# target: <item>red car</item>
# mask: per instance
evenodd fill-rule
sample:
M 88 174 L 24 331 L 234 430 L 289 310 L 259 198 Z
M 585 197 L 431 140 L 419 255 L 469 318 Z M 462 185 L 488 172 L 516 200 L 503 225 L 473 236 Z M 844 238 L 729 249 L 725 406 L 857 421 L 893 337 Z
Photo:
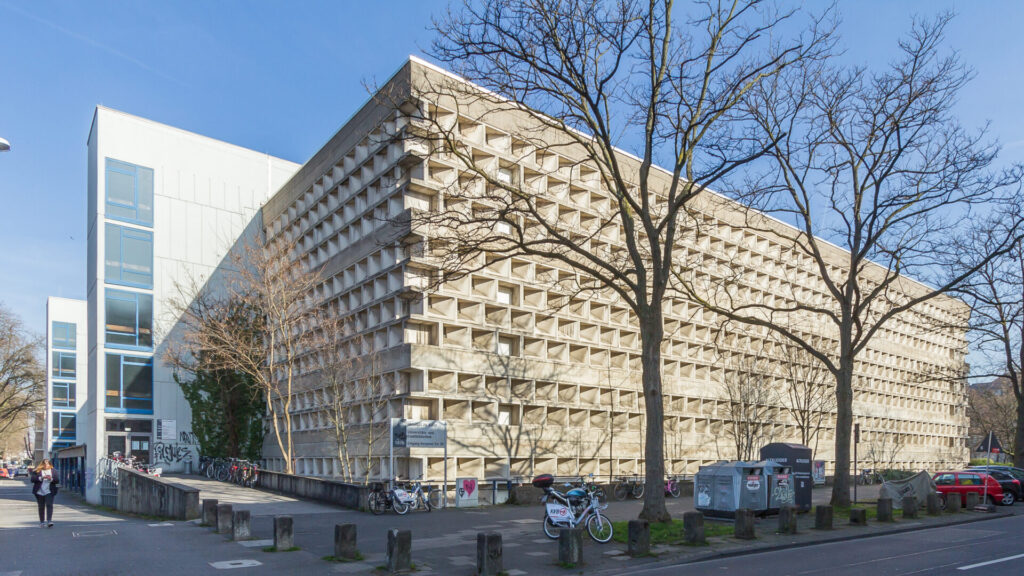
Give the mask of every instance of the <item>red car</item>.
M 954 495 L 960 495 L 962 507 L 966 505 L 966 494 L 970 492 L 979 493 L 979 502 L 983 502 L 986 492 L 989 503 L 994 504 L 1013 505 L 1014 497 L 1010 491 L 1004 492 L 998 481 L 987 474 L 977 471 L 958 471 L 956 472 L 938 472 L 933 477 L 937 491 L 948 498 Z
M 9 478 L 8 472 L 6 468 L 4 467 L 0 467 L 0 478 Z

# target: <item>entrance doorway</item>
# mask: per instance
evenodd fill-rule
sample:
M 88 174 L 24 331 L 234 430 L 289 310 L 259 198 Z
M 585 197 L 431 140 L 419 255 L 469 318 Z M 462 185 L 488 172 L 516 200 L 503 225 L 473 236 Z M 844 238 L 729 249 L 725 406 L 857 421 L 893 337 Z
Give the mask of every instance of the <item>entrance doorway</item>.
M 105 423 L 107 452 L 107 458 L 113 458 L 118 455 L 126 458 L 134 457 L 138 463 L 147 464 L 151 461 L 152 420 L 136 420 L 108 418 Z

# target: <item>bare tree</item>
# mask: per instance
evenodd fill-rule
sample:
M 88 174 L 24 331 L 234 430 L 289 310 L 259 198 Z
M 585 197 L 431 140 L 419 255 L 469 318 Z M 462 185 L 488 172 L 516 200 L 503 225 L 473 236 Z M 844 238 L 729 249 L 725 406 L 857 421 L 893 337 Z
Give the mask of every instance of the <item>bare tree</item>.
M 772 360 L 763 349 L 758 351 L 742 350 L 735 346 L 720 343 L 716 350 L 715 364 L 724 368 L 721 396 L 726 402 L 723 427 L 720 434 L 732 442 L 735 448 L 735 456 L 738 460 L 751 461 L 756 458 L 761 447 L 772 442 L 781 400 L 779 391 L 774 381 Z M 748 337 L 740 336 L 741 344 L 745 347 Z M 735 332 L 725 338 L 733 339 L 737 336 Z
M 978 353 L 979 360 L 971 366 L 971 378 L 977 382 L 969 391 L 972 425 L 984 423 L 985 430 L 1004 431 L 1003 441 L 1013 445 L 1015 466 L 1024 466 L 1024 451 L 1015 448 L 1024 446 L 1024 242 L 1018 239 L 1007 251 L 996 258 L 985 261 L 958 293 L 971 305 L 970 333 L 971 345 Z M 959 252 L 961 259 L 957 269 L 969 269 L 986 255 L 1002 245 L 1013 230 L 1007 220 L 1016 216 L 1004 213 L 993 217 L 988 224 L 962 243 Z M 1014 410 L 1012 416 L 1005 412 L 1010 409 Z M 1007 429 L 1008 422 L 1014 423 Z
M 864 461 L 872 466 L 873 470 L 877 473 L 881 470 L 893 470 L 907 443 L 907 434 L 899 431 L 900 420 L 893 417 L 889 410 L 885 408 L 877 422 L 868 433 L 867 444 Z
M 39 358 L 42 347 L 42 340 L 27 331 L 20 318 L 0 303 L 0 435 L 24 424 L 26 417 L 42 406 L 45 398 L 45 388 L 46 378 L 44 368 Z
M 230 264 L 217 284 L 181 289 L 181 296 L 174 304 L 183 332 L 181 341 L 169 344 L 167 358 L 171 364 L 190 371 L 205 370 L 209 371 L 228 370 L 245 374 L 264 395 L 268 425 L 283 459 L 285 473 L 294 473 L 292 431 L 292 401 L 301 364 L 311 351 L 319 309 L 311 300 L 313 290 L 320 281 L 319 271 L 310 269 L 298 256 L 299 252 L 293 242 L 282 236 L 266 241 L 243 245 L 230 255 Z
M 350 431 L 351 427 L 358 424 L 360 416 L 356 382 L 356 371 L 358 358 L 350 354 L 349 343 L 351 335 L 346 333 L 347 323 L 337 307 L 330 306 L 321 310 L 312 344 L 315 351 L 312 358 L 312 367 L 322 388 L 320 392 L 335 443 L 337 458 L 340 464 L 341 479 L 346 482 L 352 482 L 354 477 L 353 462 L 350 447 L 352 441 Z
M 640 516 L 656 522 L 670 519 L 664 501 L 663 402 L 661 348 L 664 332 L 662 307 L 677 260 L 677 249 L 694 231 L 686 216 L 703 192 L 766 150 L 733 137 L 744 94 L 762 80 L 819 48 L 824 35 L 812 34 L 808 42 L 781 46 L 768 40 L 791 14 L 776 14 L 757 0 L 698 4 L 689 18 L 671 1 L 538 0 L 470 0 L 436 22 L 435 57 L 484 90 L 454 79 L 437 79 L 417 95 L 426 103 L 413 113 L 417 134 L 449 169 L 442 201 L 426 214 L 416 214 L 416 227 L 437 240 L 445 279 L 476 271 L 499 260 L 525 255 L 547 261 L 560 270 L 553 279 L 567 292 L 594 291 L 615 297 L 631 309 L 640 328 L 645 429 L 646 497 Z M 506 147 L 517 159 L 506 162 L 470 143 L 475 138 Z M 507 127 L 509 138 L 481 127 L 479 135 L 466 133 L 474 122 Z
M 749 135 L 769 152 L 731 194 L 759 211 L 750 211 L 744 226 L 781 244 L 783 256 L 800 266 L 772 295 L 744 290 L 755 283 L 748 272 L 726 275 L 723 279 L 682 274 L 681 283 L 689 296 L 701 301 L 706 308 L 743 323 L 766 327 L 794 342 L 826 366 L 834 378 L 837 412 L 835 443 L 836 473 L 831 502 L 845 507 L 850 501 L 850 459 L 855 368 L 867 345 L 897 317 L 913 322 L 924 304 L 952 290 L 998 253 L 1005 252 L 1018 233 L 1017 225 L 983 258 L 949 278 L 940 263 L 950 256 L 950 240 L 974 225 L 974 209 L 1006 196 L 1020 184 L 1020 171 L 998 173 L 992 170 L 998 148 L 987 142 L 985 132 L 969 133 L 952 118 L 952 108 L 970 75 L 955 54 L 942 54 L 943 31 L 951 17 L 944 15 L 932 21 L 914 23 L 910 36 L 899 44 L 901 55 L 884 71 L 874 73 L 826 58 L 802 61 L 780 74 L 761 79 L 758 88 L 745 94 L 749 111 L 757 117 L 758 128 Z M 764 212 L 792 225 L 792 229 L 763 216 Z M 946 301 L 951 316 L 957 316 L 957 304 Z M 824 348 L 815 342 L 821 337 L 833 341 Z
M 817 452 L 819 434 L 823 427 L 831 423 L 836 408 L 836 396 L 834 392 L 832 375 L 824 365 L 815 357 L 802 348 L 786 340 L 781 340 L 776 348 L 777 370 L 778 375 L 786 381 L 786 394 L 782 396 L 783 406 L 800 432 L 800 442 Z

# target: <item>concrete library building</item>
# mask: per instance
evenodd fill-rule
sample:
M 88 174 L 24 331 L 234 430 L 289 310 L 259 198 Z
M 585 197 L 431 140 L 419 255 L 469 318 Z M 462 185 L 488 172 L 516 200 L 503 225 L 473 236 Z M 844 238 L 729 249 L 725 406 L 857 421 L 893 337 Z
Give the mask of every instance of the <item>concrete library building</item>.
M 88 270 L 86 303 L 51 299 L 48 306 L 49 446 L 82 460 L 83 491 L 90 501 L 101 501 L 100 461 L 117 451 L 177 472 L 196 466 L 198 457 L 189 407 L 163 356 L 176 324 L 169 305 L 187 278 L 211 278 L 237 244 L 284 238 L 296 246 L 298 262 L 321 275 L 311 300 L 345 313 L 350 343 L 342 349 L 352 357 L 371 355 L 378 395 L 362 399 L 355 381 L 346 395 L 350 428 L 387 427 L 395 419 L 444 422 L 447 446 L 392 445 L 385 434 L 373 447 L 358 433 L 341 452 L 329 413 L 337 399 L 314 370 L 302 375 L 291 402 L 294 470 L 298 475 L 363 479 L 468 477 L 486 481 L 539 474 L 621 476 L 644 474 L 644 397 L 641 387 L 639 326 L 631 308 L 611 290 L 572 291 L 565 282 L 580 273 L 542 256 L 496 257 L 469 273 L 438 282 L 439 243 L 410 215 L 441 209 L 452 186 L 469 177 L 452 156 L 416 137 L 425 127 L 416 118 L 431 117 L 450 126 L 478 166 L 547 198 L 545 208 L 581 229 L 610 216 L 610 198 L 593 166 L 566 147 L 564 155 L 531 147 L 538 133 L 520 134 L 523 120 L 514 113 L 477 114 L 475 105 L 436 95 L 439 84 L 464 81 L 413 56 L 302 166 L 104 107 L 96 108 L 88 143 Z M 966 391 L 963 382 L 937 376 L 965 366 L 965 327 L 923 330 L 911 319 L 895 318 L 872 340 L 857 366 L 854 409 L 863 442 L 878 444 L 891 468 L 937 469 L 965 461 Z M 763 354 L 771 335 L 753 328 L 722 335 L 722 319 L 681 298 L 666 299 L 662 360 L 666 471 L 672 475 L 693 474 L 702 465 L 737 456 L 724 431 L 731 418 L 725 384 L 738 373 L 724 358 L 760 357 L 757 365 L 772 386 L 786 387 L 782 359 Z M 777 237 L 743 228 L 745 207 L 718 197 L 715 210 L 700 215 L 703 234 L 684 249 L 708 262 L 737 262 L 759 271 L 760 282 L 746 287 L 784 299 L 795 293 L 818 299 L 826 290 L 813 265 Z M 799 426 L 781 405 L 764 428 L 767 441 L 800 441 Z M 919 307 L 915 316 L 950 321 L 965 316 L 962 302 L 941 297 Z M 831 467 L 835 416 L 827 408 L 817 437 L 815 458 Z M 271 432 L 264 443 L 264 466 L 284 470 L 283 456 Z M 620 241 L 611 234 L 600 239 L 612 251 Z M 924 288 L 908 280 L 907 291 Z

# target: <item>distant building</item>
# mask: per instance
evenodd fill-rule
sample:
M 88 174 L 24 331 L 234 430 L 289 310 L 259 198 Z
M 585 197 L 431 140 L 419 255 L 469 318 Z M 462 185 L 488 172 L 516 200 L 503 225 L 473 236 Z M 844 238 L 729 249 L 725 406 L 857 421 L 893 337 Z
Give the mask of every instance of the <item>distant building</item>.
M 87 318 L 85 301 L 51 297 L 47 301 L 46 357 L 47 375 L 45 422 L 41 423 L 44 436 L 38 448 L 49 454 L 56 450 L 76 445 L 78 441 L 77 421 L 83 416 L 88 396 L 87 379 Z

